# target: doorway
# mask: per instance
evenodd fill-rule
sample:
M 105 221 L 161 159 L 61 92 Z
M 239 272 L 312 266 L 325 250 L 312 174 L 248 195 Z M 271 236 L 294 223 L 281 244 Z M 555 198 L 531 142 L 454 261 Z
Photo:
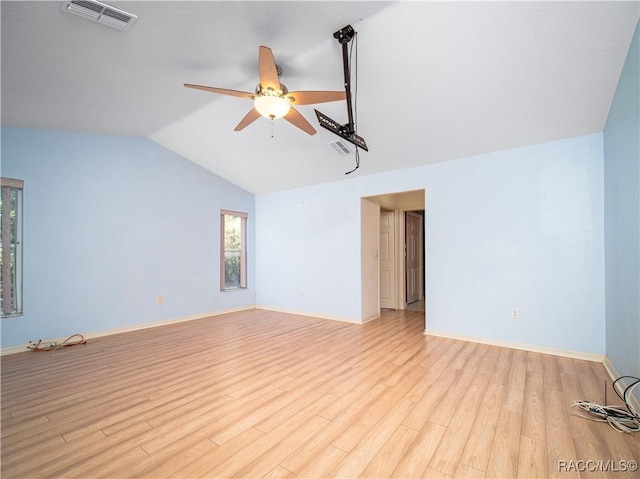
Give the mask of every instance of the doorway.
M 362 271 L 363 287 L 362 292 L 363 322 L 379 316 L 382 309 L 402 310 L 406 309 L 426 312 L 425 301 L 425 190 L 412 190 L 362 198 L 363 211 L 362 218 Z

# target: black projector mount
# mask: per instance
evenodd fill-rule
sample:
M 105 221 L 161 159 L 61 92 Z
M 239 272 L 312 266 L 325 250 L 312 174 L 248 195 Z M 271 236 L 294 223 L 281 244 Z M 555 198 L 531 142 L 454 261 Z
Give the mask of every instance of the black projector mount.
M 353 116 L 353 109 L 351 95 L 351 79 L 347 45 L 352 40 L 356 33 L 349 24 L 333 34 L 333 37 L 337 39 L 342 48 L 344 78 L 344 82 L 346 94 L 348 120 L 347 124 L 342 125 L 315 109 L 316 115 L 321 126 L 353 144 L 358 147 L 368 151 L 368 148 L 364 139 L 356 134 Z

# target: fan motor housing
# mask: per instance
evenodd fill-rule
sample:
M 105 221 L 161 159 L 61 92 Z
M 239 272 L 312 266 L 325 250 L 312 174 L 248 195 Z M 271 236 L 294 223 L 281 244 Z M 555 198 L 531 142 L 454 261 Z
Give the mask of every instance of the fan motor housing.
M 267 89 L 263 88 L 261 84 L 258 83 L 255 90 L 256 95 L 261 96 L 267 95 L 274 96 L 278 96 L 283 97 L 288 94 L 288 88 L 284 84 L 280 83 L 280 90 Z

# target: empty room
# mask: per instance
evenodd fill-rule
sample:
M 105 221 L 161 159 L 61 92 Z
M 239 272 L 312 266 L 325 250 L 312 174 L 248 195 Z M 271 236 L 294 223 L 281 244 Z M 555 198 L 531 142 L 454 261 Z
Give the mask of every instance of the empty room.
M 640 438 L 640 4 L 636 1 L 501 2 L 415 1 L 4 1 L 0 2 L 1 33 L 0 282 L 1 453 L 0 474 L 3 478 L 503 478 L 639 478 Z

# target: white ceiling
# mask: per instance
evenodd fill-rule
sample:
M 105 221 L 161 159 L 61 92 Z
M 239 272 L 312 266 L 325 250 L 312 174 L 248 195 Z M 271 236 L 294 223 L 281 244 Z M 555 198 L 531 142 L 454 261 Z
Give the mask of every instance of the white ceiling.
M 270 46 L 283 73 L 281 80 L 291 90 L 343 90 L 342 49 L 331 34 L 350 23 L 357 32 L 357 132 L 366 139 L 370 152 L 360 152 L 361 165 L 355 176 L 426 164 L 562 138 L 602 131 L 640 11 L 639 1 L 607 2 L 369 2 L 339 1 L 317 2 L 112 1 L 107 3 L 139 16 L 137 22 L 125 33 L 61 11 L 61 2 L 1 1 L 2 125 L 147 137 L 255 194 L 342 179 L 354 165 L 354 155 L 340 157 L 328 143 L 339 138 L 318 126 L 312 105 L 297 108 L 319 131 L 311 137 L 283 120 L 260 119 L 239 133 L 232 129 L 252 107 L 251 101 L 183 88 L 185 82 L 253 92 L 257 83 L 258 45 Z M 345 101 L 318 105 L 317 109 L 343 124 L 348 121 Z

